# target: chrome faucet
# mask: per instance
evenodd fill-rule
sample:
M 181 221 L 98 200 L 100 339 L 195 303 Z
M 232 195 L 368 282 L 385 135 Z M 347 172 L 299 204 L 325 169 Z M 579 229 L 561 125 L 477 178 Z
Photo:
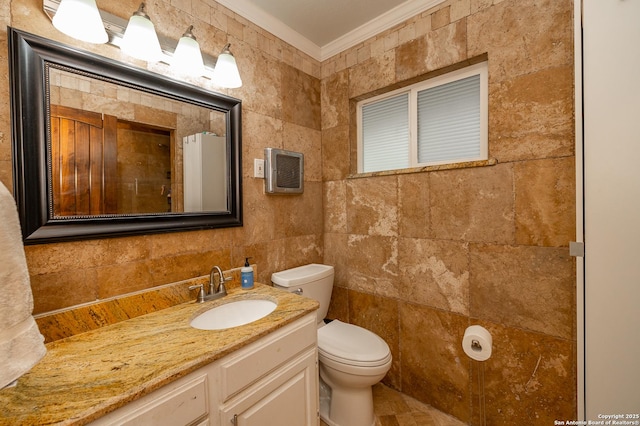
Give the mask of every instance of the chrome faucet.
M 209 288 L 207 293 L 204 289 L 204 284 L 194 285 L 189 287 L 190 290 L 199 289 L 196 302 L 201 303 L 206 301 L 220 298 L 228 294 L 224 283 L 232 279 L 231 277 L 225 278 L 221 269 L 219 266 L 213 266 L 210 275 Z M 219 277 L 217 286 L 215 282 L 215 274 L 217 273 Z
M 216 265 L 212 269 L 210 273 L 209 291 L 208 295 L 214 295 L 221 294 L 222 296 L 227 294 L 225 285 L 224 284 L 226 280 L 224 276 L 220 267 Z M 214 280 L 216 271 L 219 277 L 218 285 L 216 287 Z

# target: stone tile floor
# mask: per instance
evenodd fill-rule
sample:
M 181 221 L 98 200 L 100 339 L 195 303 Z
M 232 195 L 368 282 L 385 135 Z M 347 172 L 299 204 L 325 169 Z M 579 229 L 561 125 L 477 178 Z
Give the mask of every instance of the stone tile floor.
M 428 405 L 422 403 L 410 397 L 379 383 L 373 387 L 374 409 L 376 416 L 376 426 L 464 426 L 465 424 L 455 418 L 443 413 Z M 326 422 L 320 421 L 321 426 L 327 426 Z

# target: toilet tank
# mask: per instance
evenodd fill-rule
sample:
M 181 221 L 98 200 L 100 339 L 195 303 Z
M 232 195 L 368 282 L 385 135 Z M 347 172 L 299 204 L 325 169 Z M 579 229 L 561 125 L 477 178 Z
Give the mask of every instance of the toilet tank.
M 333 287 L 334 273 L 334 266 L 319 264 L 309 264 L 306 265 L 278 272 L 272 274 L 271 280 L 275 287 L 291 292 L 295 292 L 307 297 L 317 300 L 320 304 L 317 314 L 317 322 L 321 322 L 327 315 Z

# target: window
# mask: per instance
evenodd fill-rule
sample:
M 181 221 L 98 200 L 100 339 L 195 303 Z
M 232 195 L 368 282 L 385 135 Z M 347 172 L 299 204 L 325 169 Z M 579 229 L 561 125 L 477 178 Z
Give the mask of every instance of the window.
M 366 100 L 358 103 L 358 172 L 370 172 L 408 168 L 488 159 L 487 138 L 487 66 L 484 62 Z

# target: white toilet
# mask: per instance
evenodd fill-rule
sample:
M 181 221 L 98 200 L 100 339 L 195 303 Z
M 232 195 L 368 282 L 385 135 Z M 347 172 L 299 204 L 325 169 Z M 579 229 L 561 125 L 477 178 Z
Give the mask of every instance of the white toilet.
M 381 380 L 390 369 L 392 360 L 390 350 L 385 341 L 374 333 L 361 327 L 335 320 L 325 324 L 324 319 L 327 313 L 333 287 L 334 269 L 331 265 L 311 264 L 271 274 L 271 280 L 275 287 L 316 299 L 321 304 L 317 313 L 318 335 L 318 347 L 320 366 L 320 416 L 329 426 L 371 426 L 375 423 L 372 394 L 372 386 Z

